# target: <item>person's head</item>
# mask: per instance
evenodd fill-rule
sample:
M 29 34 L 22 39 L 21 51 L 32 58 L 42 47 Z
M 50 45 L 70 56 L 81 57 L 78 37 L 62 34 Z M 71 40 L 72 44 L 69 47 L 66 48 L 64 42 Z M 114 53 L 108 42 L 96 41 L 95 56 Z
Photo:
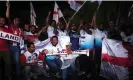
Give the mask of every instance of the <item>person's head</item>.
M 27 42 L 27 47 L 29 52 L 32 53 L 35 51 L 35 46 L 33 42 L 29 42 L 28 44 Z
M 72 24 L 71 30 L 76 31 L 76 27 L 75 24 Z
M 24 25 L 24 30 L 29 31 L 29 25 L 27 24 Z
M 0 26 L 4 26 L 5 24 L 5 19 L 2 17 L 0 17 Z
M 101 22 L 98 27 L 100 30 L 103 30 L 103 24 Z
M 70 51 L 71 49 L 72 51 L 72 44 L 70 42 L 67 46 L 66 44 L 66 49 Z
M 66 26 L 64 19 L 61 18 L 59 22 L 59 27 L 61 30 L 65 30 L 65 26 Z
M 55 46 L 58 44 L 58 37 L 57 36 L 53 36 L 51 39 L 51 43 L 54 47 Z
M 54 27 L 56 27 L 56 21 L 54 20 L 52 20 L 51 26 Z
M 132 33 L 132 28 L 131 27 L 127 27 L 126 30 L 127 36 L 132 34 L 133 32 Z
M 31 33 L 34 34 L 36 33 L 36 26 L 35 25 L 31 25 L 30 28 Z
M 115 25 L 113 21 L 110 21 L 109 24 L 109 28 L 114 28 Z
M 18 26 L 20 22 L 20 18 L 16 17 L 16 19 L 15 17 L 13 21 L 14 25 L 17 25 Z

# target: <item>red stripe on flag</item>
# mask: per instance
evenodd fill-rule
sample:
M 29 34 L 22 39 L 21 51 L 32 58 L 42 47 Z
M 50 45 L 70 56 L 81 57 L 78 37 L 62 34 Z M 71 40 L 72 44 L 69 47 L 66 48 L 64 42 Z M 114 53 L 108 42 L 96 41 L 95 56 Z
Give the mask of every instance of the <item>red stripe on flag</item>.
M 122 66 L 127 67 L 129 66 L 128 61 L 129 63 L 129 59 L 127 58 L 118 57 L 107 55 L 109 54 L 102 54 L 102 61 L 108 62 L 114 65 Z
M 57 11 L 54 11 L 53 14 L 58 14 L 58 12 L 60 9 L 61 8 L 57 8 Z
M 53 14 L 58 14 L 58 12 L 56 11 L 54 11 Z

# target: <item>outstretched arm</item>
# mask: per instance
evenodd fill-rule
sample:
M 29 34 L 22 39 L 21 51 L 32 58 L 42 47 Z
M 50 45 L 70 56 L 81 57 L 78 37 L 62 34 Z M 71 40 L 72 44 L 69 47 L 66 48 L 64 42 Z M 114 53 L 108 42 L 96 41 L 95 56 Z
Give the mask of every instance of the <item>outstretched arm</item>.
M 47 31 L 47 29 L 48 25 L 44 26 L 37 34 L 37 36 L 40 36 L 41 33 Z
M 46 25 L 49 25 L 49 19 L 51 12 L 50 10 L 48 13 L 48 15 L 46 19 Z

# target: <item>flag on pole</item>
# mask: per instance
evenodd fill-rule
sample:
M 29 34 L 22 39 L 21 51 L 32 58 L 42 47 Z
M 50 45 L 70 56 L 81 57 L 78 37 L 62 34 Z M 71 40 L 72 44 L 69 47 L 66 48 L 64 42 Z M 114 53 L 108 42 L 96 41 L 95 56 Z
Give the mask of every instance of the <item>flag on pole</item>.
M 78 11 L 80 8 L 82 4 L 79 3 L 74 0 L 69 0 L 68 2 L 70 6 L 73 10 Z
M 53 16 L 53 20 L 55 20 L 57 24 L 58 23 L 61 21 L 59 20 L 62 16 L 63 18 L 63 15 L 61 11 L 56 2 L 55 3 Z
M 102 2 L 102 0 L 91 0 L 91 2 L 93 2 L 97 1 L 98 3 L 98 5 L 97 10 L 98 10 Z
M 30 24 L 32 25 L 36 25 L 36 14 L 32 3 L 30 1 L 30 10 L 31 8 L 30 13 Z
M 111 39 L 105 39 L 103 40 L 102 49 L 102 55 L 101 70 L 101 75 L 106 77 L 111 80 L 128 80 L 129 76 L 129 71 L 130 73 L 129 68 L 131 66 L 133 66 L 133 58 L 129 57 L 130 53 L 129 55 L 129 50 L 124 47 L 123 43 L 120 41 L 115 40 Z
M 129 11 L 128 16 L 129 17 L 133 11 L 133 3 Z

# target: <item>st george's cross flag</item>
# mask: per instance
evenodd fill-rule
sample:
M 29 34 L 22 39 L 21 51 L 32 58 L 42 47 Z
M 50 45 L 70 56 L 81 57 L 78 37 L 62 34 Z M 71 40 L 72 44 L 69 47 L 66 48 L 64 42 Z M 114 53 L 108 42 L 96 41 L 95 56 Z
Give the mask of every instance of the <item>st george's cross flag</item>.
M 128 50 L 126 46 L 125 48 L 125 45 L 120 41 L 115 40 L 111 39 L 104 39 L 102 45 L 102 55 L 101 70 L 101 75 L 109 79 L 110 80 L 129 80 L 129 76 L 130 78 L 129 74 L 131 73 L 129 69 L 131 67 L 133 67 L 133 58 L 130 54 L 130 51 L 132 50 Z
M 55 3 L 53 16 L 53 20 L 55 20 L 57 24 L 58 23 L 61 21 L 59 20 L 62 16 L 63 18 L 63 15 L 61 11 L 56 2 Z

